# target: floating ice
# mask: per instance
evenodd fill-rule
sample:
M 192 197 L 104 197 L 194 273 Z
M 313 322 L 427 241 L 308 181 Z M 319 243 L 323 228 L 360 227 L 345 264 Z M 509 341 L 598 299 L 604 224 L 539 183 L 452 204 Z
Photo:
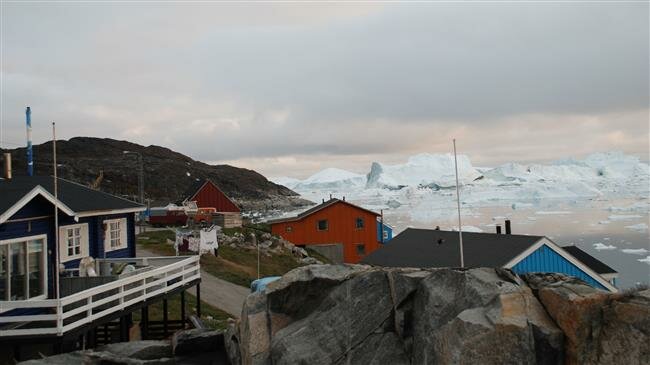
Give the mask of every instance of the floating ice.
M 609 224 L 612 222 L 608 220 L 602 220 L 604 221 L 599 221 L 598 224 L 602 225 Z
M 613 212 L 650 212 L 650 202 L 636 202 L 630 205 L 618 207 L 617 206 L 613 206 L 608 209 L 609 210 Z
M 637 261 L 642 262 L 644 262 L 650 265 L 650 256 L 645 257 L 647 258 L 641 259 L 637 259 Z
M 565 215 L 572 214 L 572 212 L 570 211 L 538 211 L 534 213 L 538 215 Z
M 611 221 L 617 221 L 630 220 L 635 219 L 642 218 L 642 216 L 638 215 L 611 215 L 607 218 Z
M 623 249 L 621 250 L 622 252 L 627 254 L 642 255 L 649 252 L 647 249 L 641 248 L 639 249 Z
M 616 246 L 611 245 L 607 245 L 600 242 L 593 244 L 594 248 L 595 249 L 600 251 L 601 250 L 615 250 L 616 248 Z
M 640 223 L 633 225 L 625 226 L 626 229 L 629 229 L 637 231 L 641 231 L 641 232 L 649 230 L 648 229 L 648 225 L 644 223 Z

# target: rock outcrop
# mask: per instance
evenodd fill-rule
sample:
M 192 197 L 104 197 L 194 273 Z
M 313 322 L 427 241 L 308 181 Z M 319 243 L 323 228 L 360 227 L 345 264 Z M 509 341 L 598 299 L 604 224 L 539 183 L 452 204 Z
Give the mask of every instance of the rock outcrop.
M 576 279 L 560 275 L 530 275 L 522 278 L 508 270 L 480 268 L 467 270 L 453 269 L 432 270 L 377 268 L 360 265 L 311 265 L 296 269 L 268 286 L 265 292 L 252 294 L 245 303 L 240 320 L 229 329 L 226 338 L 230 361 L 234 364 L 427 364 L 447 363 L 513 364 L 612 363 L 639 364 L 650 363 L 650 290 L 629 294 L 610 294 L 595 289 Z
M 311 265 L 295 269 L 267 286 L 266 291 L 250 294 L 245 303 L 240 320 L 223 332 L 192 330 L 176 333 L 170 341 L 146 341 L 109 345 L 92 350 L 76 352 L 33 361 L 26 364 L 228 364 L 238 365 L 325 364 L 341 365 L 472 364 L 650 364 L 650 290 L 635 290 L 614 294 L 602 292 L 577 279 L 556 274 L 533 274 L 520 277 L 505 269 L 405 269 L 377 268 L 361 265 Z

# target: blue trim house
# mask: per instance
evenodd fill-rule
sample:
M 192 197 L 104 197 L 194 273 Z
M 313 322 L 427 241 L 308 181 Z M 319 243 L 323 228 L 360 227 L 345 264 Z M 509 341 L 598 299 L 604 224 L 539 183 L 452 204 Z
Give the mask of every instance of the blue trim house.
M 596 288 L 612 292 L 618 291 L 615 285 L 616 271 L 576 247 L 562 248 L 546 237 L 540 236 L 465 232 L 463 236 L 463 247 L 465 267 L 500 267 L 510 269 L 519 274 L 538 272 L 549 272 L 560 273 L 579 278 Z M 459 233 L 455 231 L 448 231 L 408 228 L 391 240 L 391 244 L 382 247 L 364 258 L 361 263 L 379 266 L 400 267 L 420 267 L 427 268 L 460 267 Z
M 54 275 L 56 268 L 56 251 L 60 252 L 60 262 L 67 269 L 77 269 L 81 259 L 89 256 L 95 258 L 120 258 L 135 257 L 135 213 L 145 210 L 141 205 L 62 179 L 58 179 L 58 207 L 59 243 L 55 244 L 54 196 L 53 177 L 17 177 L 0 181 L 0 301 L 12 301 L 54 298 Z
M 377 223 L 377 238 L 378 242 L 385 244 L 391 241 L 393 237 L 393 227 L 380 220 L 378 220 Z

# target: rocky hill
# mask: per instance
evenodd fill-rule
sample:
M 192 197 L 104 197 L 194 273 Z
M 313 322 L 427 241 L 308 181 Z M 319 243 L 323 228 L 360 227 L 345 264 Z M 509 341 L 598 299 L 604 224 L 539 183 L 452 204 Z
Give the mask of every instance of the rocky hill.
M 188 187 L 198 179 L 210 178 L 214 182 L 246 211 L 287 210 L 303 206 L 308 203 L 291 190 L 271 182 L 255 171 L 226 165 L 209 165 L 163 147 L 151 145 L 146 147 L 126 141 L 121 141 L 105 138 L 77 137 L 67 140 L 57 141 L 57 160 L 60 177 L 87 185 L 97 182 L 100 190 L 135 199 L 138 193 L 138 179 L 139 163 L 136 155 L 125 155 L 122 151 L 132 151 L 140 153 L 143 157 L 144 166 L 145 198 L 152 199 L 152 205 L 162 205 L 180 200 Z M 33 147 L 36 175 L 52 175 L 52 145 L 50 141 Z M 12 153 L 14 175 L 26 175 L 26 165 L 25 148 L 2 151 Z

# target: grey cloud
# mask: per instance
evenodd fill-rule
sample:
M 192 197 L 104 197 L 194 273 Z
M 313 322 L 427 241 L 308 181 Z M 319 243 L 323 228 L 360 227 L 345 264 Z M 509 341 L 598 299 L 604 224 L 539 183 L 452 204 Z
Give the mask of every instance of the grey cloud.
M 605 125 L 581 136 L 571 151 L 583 153 L 583 144 L 593 149 L 617 147 L 603 136 L 621 129 L 626 135 L 648 136 L 647 116 L 648 102 L 648 3 L 490 4 L 414 4 L 314 6 L 293 4 L 248 6 L 215 4 L 170 5 L 96 4 L 3 4 L 3 141 L 22 144 L 24 105 L 34 108 L 36 142 L 49 139 L 49 120 L 57 120 L 62 136 L 89 135 L 128 139 L 139 143 L 164 145 L 207 161 L 258 159 L 279 156 L 336 156 L 401 155 L 415 151 L 433 151 L 453 134 L 472 132 L 486 140 L 499 141 L 504 129 L 518 128 L 518 139 L 508 139 L 506 151 L 517 150 L 517 143 L 553 144 L 540 138 L 535 128 L 543 128 L 543 124 L 526 121 L 530 115 L 543 115 L 547 124 L 560 129 L 558 138 L 575 130 L 550 121 L 571 121 L 573 116 L 603 116 Z M 647 138 L 634 141 L 632 152 L 647 152 Z M 616 113 L 636 116 L 618 126 Z M 502 159 L 508 152 L 485 150 Z M 540 154 L 523 150 L 524 157 L 537 158 Z M 486 147 L 477 137 L 474 145 Z

